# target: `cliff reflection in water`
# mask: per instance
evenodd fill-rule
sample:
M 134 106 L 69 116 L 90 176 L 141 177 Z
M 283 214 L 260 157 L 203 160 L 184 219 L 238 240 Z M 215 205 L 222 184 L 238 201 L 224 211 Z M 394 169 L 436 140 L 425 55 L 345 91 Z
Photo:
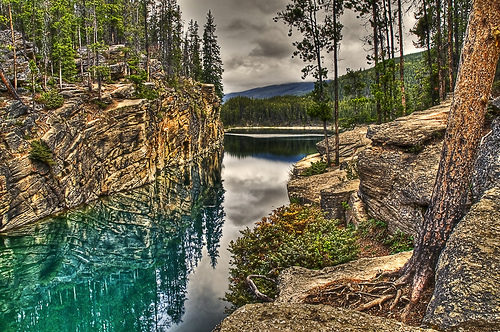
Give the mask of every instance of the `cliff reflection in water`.
M 188 276 L 200 260 L 204 244 L 210 256 L 212 265 L 216 265 L 223 222 L 223 190 L 220 177 L 221 155 L 215 155 L 201 163 L 165 172 L 156 183 L 128 192 L 106 197 L 85 207 L 16 231 L 0 236 L 0 326 L 3 331 L 161 331 L 182 320 Z

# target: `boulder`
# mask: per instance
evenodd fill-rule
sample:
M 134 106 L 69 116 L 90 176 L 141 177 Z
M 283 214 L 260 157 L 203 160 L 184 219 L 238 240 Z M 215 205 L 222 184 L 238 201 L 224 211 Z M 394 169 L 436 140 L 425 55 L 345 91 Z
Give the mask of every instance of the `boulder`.
M 352 194 L 358 191 L 359 187 L 359 178 L 354 180 L 342 182 L 335 186 L 325 189 L 321 190 L 320 197 L 320 205 L 322 210 L 326 212 L 326 217 L 332 219 L 337 219 L 345 223 L 346 219 L 346 213 L 348 209 L 348 203 L 350 198 Z
M 448 112 L 451 102 L 447 100 L 438 106 L 400 118 L 392 122 L 379 125 L 369 126 L 367 136 L 373 140 L 372 147 L 361 152 L 358 157 L 358 172 L 360 180 L 359 196 L 365 204 L 369 215 L 374 218 L 386 222 L 391 233 L 399 231 L 416 236 L 423 221 L 423 215 L 429 203 L 439 163 Z
M 315 175 L 305 177 L 305 176 L 292 176 L 287 183 L 287 187 L 288 195 L 291 200 L 295 199 L 304 204 L 321 204 L 321 192 L 324 190 L 341 185 L 346 179 L 347 175 L 346 171 L 337 169 L 336 170 L 330 171 L 326 173 Z
M 363 258 L 343 264 L 331 267 L 327 267 L 321 270 L 312 270 L 301 267 L 290 267 L 281 272 L 278 278 L 278 283 L 279 295 L 275 302 L 286 303 L 301 303 L 312 289 L 342 279 L 365 280 L 371 280 L 382 271 L 393 271 L 402 267 L 408 260 L 411 256 L 413 252 L 403 252 L 394 255 L 370 258 Z
M 474 167 L 472 183 L 472 192 L 474 201 L 479 201 L 484 192 L 495 187 L 500 187 L 500 117 L 497 117 L 492 121 L 491 130 L 482 140 L 477 159 L 476 159 Z
M 111 64 L 109 67 L 111 78 L 113 80 L 118 80 L 123 78 L 127 75 L 127 71 L 128 65 L 124 62 L 119 62 L 115 64 Z
M 111 93 L 112 98 L 125 99 L 129 99 L 133 97 L 135 93 L 135 88 L 133 84 L 123 84 L 125 85 L 121 85 Z
M 26 114 L 28 111 L 28 107 L 22 103 L 23 102 L 17 100 L 13 100 L 5 107 L 4 112 L 6 113 L 8 118 L 17 118 L 21 116 Z
M 371 316 L 364 313 L 323 305 L 269 303 L 265 304 L 250 304 L 238 309 L 231 315 L 222 321 L 223 322 L 212 331 L 217 332 L 250 332 L 263 331 L 270 332 L 293 331 L 313 331 L 317 332 L 338 331 L 363 332 L 392 332 L 396 331 L 400 332 L 435 331 L 431 330 L 408 326 L 394 320 Z
M 416 153 L 410 152 L 400 149 L 391 149 L 387 147 L 379 147 L 375 146 L 362 152 L 358 158 L 358 169 L 360 181 L 359 195 L 366 206 L 368 214 L 373 218 L 387 222 L 390 233 L 394 233 L 399 230 L 416 236 L 423 221 L 423 215 L 429 203 L 440 159 L 441 143 L 424 146 L 422 152 Z
M 429 304 L 424 320 L 425 324 L 444 330 L 461 331 L 487 331 L 491 332 L 500 330 L 500 267 L 500 244 L 498 240 L 500 236 L 500 188 L 496 187 L 485 192 L 479 202 L 472 206 L 471 210 L 459 223 L 454 230 L 438 262 L 436 274 L 436 283 L 433 296 Z

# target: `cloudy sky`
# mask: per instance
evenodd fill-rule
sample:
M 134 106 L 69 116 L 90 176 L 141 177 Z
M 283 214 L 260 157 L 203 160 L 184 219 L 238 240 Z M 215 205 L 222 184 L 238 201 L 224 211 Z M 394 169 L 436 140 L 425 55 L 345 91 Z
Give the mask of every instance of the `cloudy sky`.
M 274 23 L 273 18 L 277 13 L 285 8 L 289 0 L 177 0 L 182 10 L 183 19 L 187 23 L 191 18 L 199 22 L 201 35 L 208 10 L 212 10 L 217 26 L 217 34 L 224 66 L 223 84 L 225 93 L 236 92 L 267 85 L 301 81 L 301 70 L 304 64 L 299 58 L 290 58 L 294 50 L 292 42 L 299 39 L 300 35 L 295 31 L 292 37 L 288 37 L 288 27 L 282 22 Z M 340 49 L 341 61 L 339 65 L 340 74 L 345 73 L 346 68 L 367 68 L 366 53 L 361 39 L 370 33 L 352 11 L 347 11 L 341 19 L 345 27 L 343 31 L 343 38 Z M 415 52 L 408 32 L 405 36 L 405 53 Z M 414 21 L 411 13 L 405 19 L 407 31 L 413 27 Z M 331 79 L 333 68 L 333 60 L 327 60 Z

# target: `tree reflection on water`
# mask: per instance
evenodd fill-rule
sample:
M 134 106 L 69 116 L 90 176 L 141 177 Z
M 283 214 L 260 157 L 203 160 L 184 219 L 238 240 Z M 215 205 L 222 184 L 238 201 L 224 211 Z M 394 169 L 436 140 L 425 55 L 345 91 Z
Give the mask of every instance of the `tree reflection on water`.
M 213 267 L 217 263 L 224 213 L 222 207 L 224 196 L 221 178 L 221 154 L 215 154 L 210 157 L 182 168 L 168 169 L 153 184 L 98 200 L 86 206 L 0 236 L 0 325 L 4 331 L 162 331 L 182 321 L 185 306 L 188 277 L 200 260 L 205 245 Z

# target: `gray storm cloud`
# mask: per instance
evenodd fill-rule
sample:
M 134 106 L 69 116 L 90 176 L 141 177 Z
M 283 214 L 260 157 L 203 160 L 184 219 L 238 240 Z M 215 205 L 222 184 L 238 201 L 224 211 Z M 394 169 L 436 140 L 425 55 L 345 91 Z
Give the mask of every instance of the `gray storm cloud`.
M 203 1 L 195 0 L 177 0 L 182 9 L 184 22 L 194 18 L 202 28 L 205 23 L 206 12 L 210 9 L 215 17 L 217 28 L 216 32 L 221 49 L 221 53 L 225 71 L 223 78 L 224 89 L 226 93 L 239 91 L 267 85 L 301 81 L 301 70 L 305 65 L 299 58 L 291 58 L 294 49 L 292 43 L 302 37 L 295 31 L 292 37 L 287 37 L 288 27 L 281 22 L 274 22 L 273 19 L 279 11 L 284 10 L 288 0 L 207 0 Z M 362 39 L 370 34 L 369 28 L 365 28 L 353 12 L 347 10 L 341 19 L 345 27 L 343 31 L 343 38 L 340 48 L 340 59 L 339 68 L 341 74 L 345 73 L 346 68 L 367 68 L 366 55 L 369 47 L 363 44 Z M 405 52 L 410 53 L 415 51 L 407 33 L 405 37 Z M 333 66 L 332 55 L 326 55 L 325 64 L 330 70 L 330 78 Z M 405 20 L 407 30 L 413 26 L 413 18 L 410 13 Z

